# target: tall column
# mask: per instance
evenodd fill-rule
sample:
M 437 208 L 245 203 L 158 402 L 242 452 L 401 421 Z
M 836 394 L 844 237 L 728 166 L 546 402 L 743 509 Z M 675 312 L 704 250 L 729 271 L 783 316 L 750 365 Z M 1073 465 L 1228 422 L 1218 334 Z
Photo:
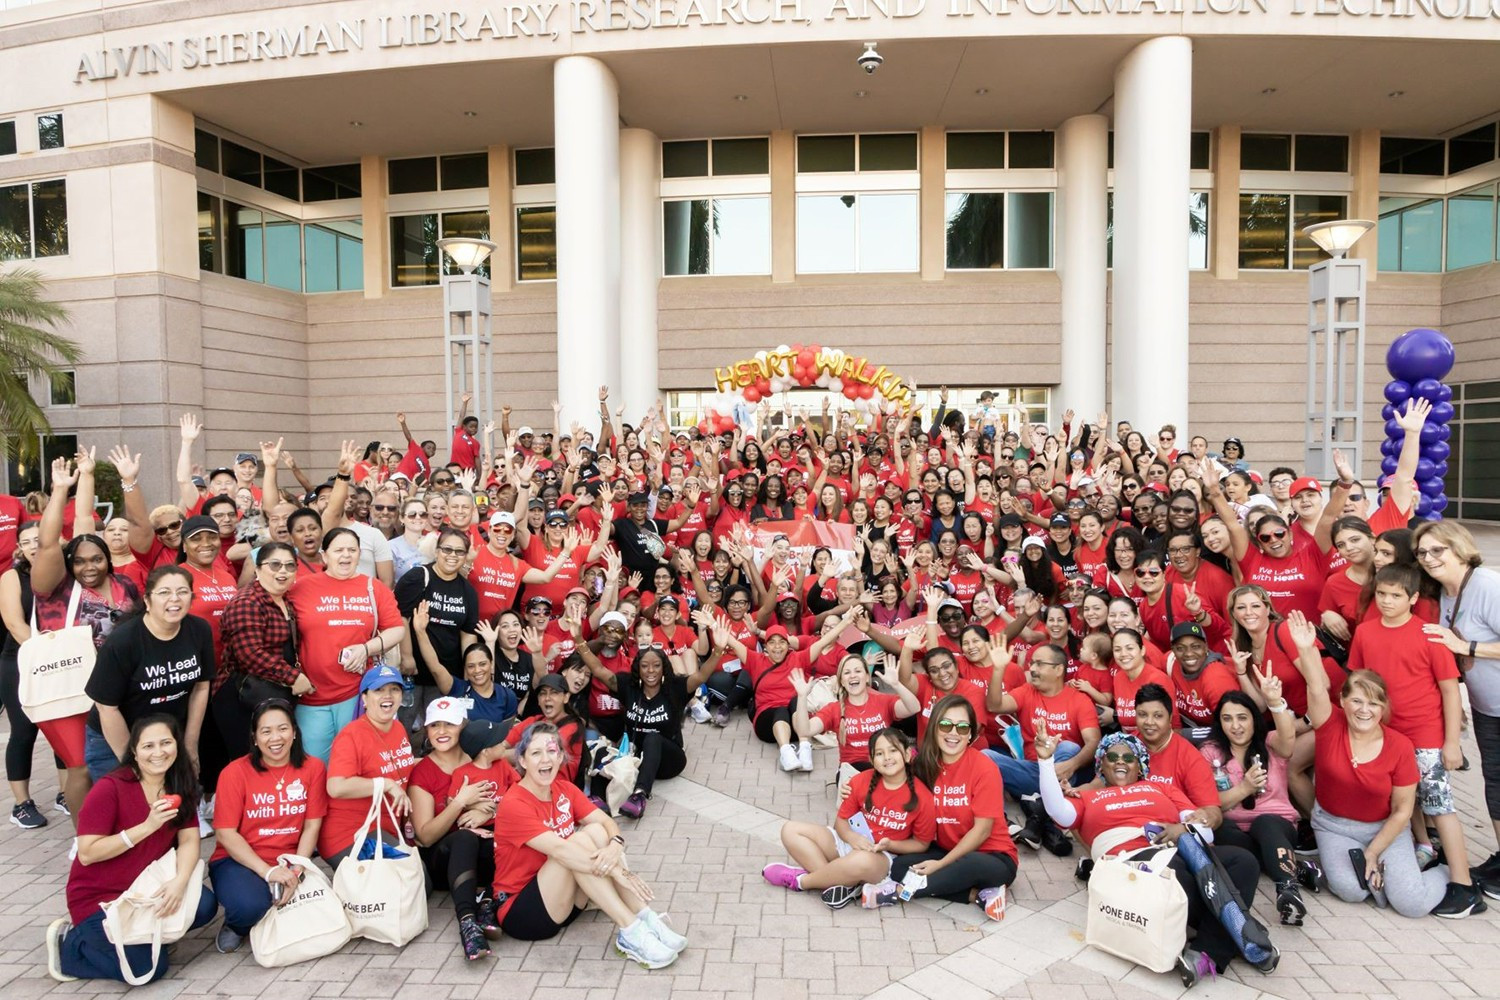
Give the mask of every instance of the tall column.
M 1060 152 L 1058 248 L 1057 265 L 1061 287 L 1061 407 L 1073 409 L 1087 420 L 1106 408 L 1107 230 L 1107 183 L 1108 121 L 1103 115 L 1087 114 L 1064 120 L 1058 133 Z
M 569 56 L 559 59 L 554 66 L 557 262 L 557 328 L 558 398 L 562 405 L 562 427 L 575 420 L 592 427 L 598 410 L 597 389 L 607 384 L 617 396 L 619 388 L 620 230 L 620 138 L 617 83 L 606 65 L 591 57 Z
M 621 392 L 628 420 L 637 421 L 658 398 L 658 295 L 661 271 L 660 144 L 656 135 L 646 129 L 628 128 L 620 131 L 620 224 L 621 228 L 619 345 Z
M 1113 417 L 1130 420 L 1149 437 L 1163 423 L 1176 424 L 1183 439 L 1188 415 L 1188 232 L 1186 219 L 1190 186 L 1190 147 L 1192 44 L 1186 37 L 1172 36 L 1146 40 L 1125 56 L 1115 73 L 1115 169 L 1112 322 Z

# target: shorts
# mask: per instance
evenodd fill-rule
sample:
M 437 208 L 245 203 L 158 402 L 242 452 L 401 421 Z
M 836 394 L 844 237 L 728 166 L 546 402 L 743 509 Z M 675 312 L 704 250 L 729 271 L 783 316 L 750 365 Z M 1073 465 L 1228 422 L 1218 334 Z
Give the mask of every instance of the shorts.
M 833 827 L 826 827 L 833 836 L 839 859 L 847 856 L 854 851 L 853 847 L 841 838 Z M 885 858 L 887 866 L 887 876 L 894 861 L 894 855 L 889 852 L 877 852 Z
M 501 929 L 507 937 L 529 941 L 544 940 L 554 937 L 575 920 L 584 910 L 575 906 L 567 917 L 560 923 L 554 921 L 548 911 L 537 880 L 534 879 L 515 895 L 500 922 Z
M 1419 779 L 1416 791 L 1416 807 L 1423 816 L 1441 816 L 1456 812 L 1453 796 L 1447 772 L 1442 762 L 1442 749 L 1416 749 L 1415 754 L 1419 772 Z
M 86 763 L 85 751 L 86 713 L 81 713 L 76 715 L 48 721 L 36 723 L 37 729 L 44 735 L 57 757 L 70 769 L 84 767 Z

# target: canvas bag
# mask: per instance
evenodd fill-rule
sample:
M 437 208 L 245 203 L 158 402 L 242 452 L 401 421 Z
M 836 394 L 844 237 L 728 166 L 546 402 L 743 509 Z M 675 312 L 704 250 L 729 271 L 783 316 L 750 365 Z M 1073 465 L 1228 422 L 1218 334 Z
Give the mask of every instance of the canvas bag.
M 349 918 L 327 877 L 310 859 L 290 854 L 278 856 L 278 863 L 301 866 L 304 874 L 291 899 L 282 906 L 273 905 L 263 918 L 252 927 L 249 935 L 255 961 L 266 968 L 282 967 L 327 956 L 339 950 L 353 936 Z
M 1086 944 L 1160 973 L 1170 972 L 1185 944 L 1188 909 L 1187 895 L 1168 866 L 1175 851 L 1153 849 L 1098 859 L 1089 880 L 1085 936 Z M 1132 860 L 1134 854 L 1151 853 L 1146 859 Z
M 180 905 L 173 914 L 163 917 L 157 914 L 157 892 L 177 876 L 177 850 L 173 848 L 162 857 L 153 862 L 137 877 L 123 894 L 110 902 L 100 904 L 104 912 L 104 928 L 107 939 L 114 944 L 124 980 L 132 986 L 142 985 L 150 980 L 159 963 L 162 945 L 180 940 L 190 929 L 198 908 L 203 887 L 204 864 L 201 859 L 197 861 Z M 144 974 L 136 975 L 131 968 L 124 949 L 128 945 L 151 945 L 151 966 Z
M 402 947 L 428 927 L 428 916 L 424 868 L 416 849 L 398 831 L 393 844 L 407 852 L 406 858 L 386 858 L 382 849 L 384 832 L 377 821 L 382 809 L 391 811 L 383 793 L 384 780 L 376 777 L 371 807 L 355 837 L 350 855 L 339 864 L 334 877 L 333 887 L 347 914 L 353 936 Z M 371 860 L 360 860 L 358 856 L 373 823 L 376 849 Z
M 74 624 L 81 597 L 82 587 L 75 583 L 70 597 L 64 626 L 54 631 L 38 631 L 34 603 L 31 618 L 32 635 L 18 649 L 19 677 L 18 697 L 27 717 L 34 722 L 47 722 L 87 713 L 94 705 L 84 690 L 94 667 L 96 655 L 92 626 Z

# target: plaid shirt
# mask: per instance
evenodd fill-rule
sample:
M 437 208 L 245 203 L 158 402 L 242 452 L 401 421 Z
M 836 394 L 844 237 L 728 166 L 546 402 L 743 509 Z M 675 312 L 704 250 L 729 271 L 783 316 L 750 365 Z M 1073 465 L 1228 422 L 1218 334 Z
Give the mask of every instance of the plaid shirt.
M 300 672 L 300 667 L 286 659 L 288 644 L 295 642 L 295 623 L 289 603 L 284 614 L 257 580 L 252 580 L 225 608 L 219 625 L 224 651 L 214 685 L 215 692 L 232 673 L 243 673 L 290 687 Z

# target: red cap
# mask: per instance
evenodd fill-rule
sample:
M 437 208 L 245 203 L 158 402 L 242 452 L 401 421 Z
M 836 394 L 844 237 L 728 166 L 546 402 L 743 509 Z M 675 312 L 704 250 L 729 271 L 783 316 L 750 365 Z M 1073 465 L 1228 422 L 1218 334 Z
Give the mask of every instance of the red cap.
M 1151 482 L 1144 485 L 1144 489 L 1150 491 L 1160 494 L 1168 494 L 1168 488 L 1162 483 Z
M 577 497 L 572 493 L 568 493 L 560 496 L 558 501 L 559 505 L 565 505 L 574 503 L 577 501 Z
M 794 593 L 790 591 L 782 591 L 777 595 L 776 602 L 778 604 L 784 601 L 791 600 L 800 602 L 800 598 Z
M 576 594 L 584 596 L 587 598 L 591 597 L 589 591 L 582 587 L 574 587 L 566 593 L 565 597 L 569 597 Z
M 1263 477 L 1259 472 L 1252 470 L 1248 473 L 1249 478 L 1258 486 L 1263 484 Z
M 1288 491 L 1288 496 L 1294 496 L 1301 492 L 1309 490 L 1315 491 L 1321 493 L 1322 489 L 1321 483 L 1315 477 L 1305 476 L 1294 481 Z
M 762 636 L 762 641 L 767 641 L 774 637 L 780 637 L 784 639 L 789 639 L 789 634 L 786 628 L 780 624 L 776 624 L 766 629 Z

